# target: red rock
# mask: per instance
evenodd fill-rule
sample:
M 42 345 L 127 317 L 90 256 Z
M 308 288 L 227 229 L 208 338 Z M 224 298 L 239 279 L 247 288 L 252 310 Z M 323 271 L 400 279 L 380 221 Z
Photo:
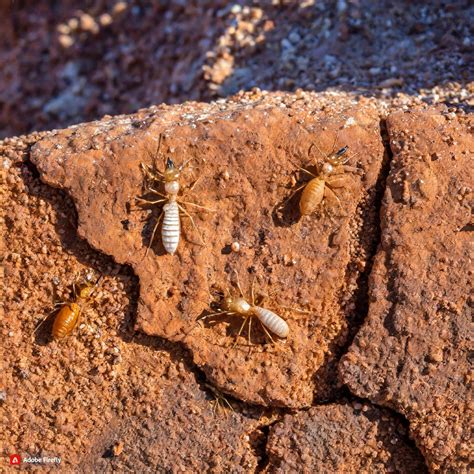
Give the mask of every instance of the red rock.
M 77 206 L 80 234 L 95 248 L 113 257 L 117 262 L 131 265 L 140 280 L 140 296 L 136 329 L 174 341 L 181 341 L 192 351 L 194 360 L 220 388 L 243 400 L 266 405 L 309 406 L 315 398 L 326 398 L 336 385 L 335 364 L 348 337 L 353 308 L 350 303 L 357 286 L 355 282 L 361 271 L 350 262 L 369 258 L 359 238 L 366 218 L 363 241 L 371 242 L 376 229 L 370 229 L 374 192 L 384 153 L 377 111 L 369 105 L 354 107 L 350 101 L 329 101 L 310 94 L 304 104 L 290 96 L 271 95 L 250 104 L 244 95 L 235 102 L 154 108 L 129 117 L 124 116 L 69 128 L 44 139 L 33 148 L 32 157 L 46 183 L 68 190 Z M 183 183 L 190 184 L 199 176 L 199 184 L 185 198 L 215 209 L 215 213 L 196 213 L 196 222 L 207 244 L 201 247 L 195 230 L 185 221 L 182 241 L 176 256 L 165 255 L 158 241 L 145 259 L 151 223 L 147 213 L 134 203 L 135 198 L 144 194 L 144 178 L 139 163 L 151 163 L 150 150 L 155 150 L 159 133 L 164 133 L 163 152 L 179 164 L 194 159 L 182 177 Z M 361 174 L 351 174 L 352 187 L 342 190 L 340 196 L 345 216 L 332 219 L 313 216 L 298 221 L 296 198 L 278 212 L 280 205 L 292 192 L 287 187 L 300 166 L 308 166 L 307 150 L 314 140 L 320 149 L 330 152 L 337 134 L 337 146 L 348 145 Z M 248 348 L 243 337 L 232 347 L 241 322 L 241 317 L 227 318 L 202 326 L 195 321 L 208 308 L 209 291 L 229 289 L 232 270 L 237 270 L 245 290 L 250 288 L 254 272 L 260 279 L 261 292 L 276 292 L 268 305 L 286 319 L 290 327 L 289 340 L 263 345 L 262 331 L 256 326 L 253 336 L 257 344 Z M 232 240 L 238 240 L 242 247 L 238 254 L 222 252 Z M 281 306 L 302 307 L 310 312 L 305 314 L 283 310 Z M 292 255 L 296 263 L 289 267 L 284 264 L 285 254 Z M 228 181 L 221 178 L 227 171 L 230 177 Z M 324 113 L 316 112 L 324 104 Z
M 394 154 L 381 213 L 382 231 L 381 243 L 371 275 L 370 305 L 369 316 L 340 365 L 342 377 L 354 393 L 403 413 L 409 421 L 411 431 L 432 470 L 465 472 L 474 458 L 461 447 L 469 442 L 473 419 L 472 407 L 467 404 L 473 392 L 465 379 L 469 371 L 469 351 L 472 347 L 473 333 L 470 323 L 472 304 L 469 294 L 472 289 L 471 234 L 470 230 L 473 180 L 472 165 L 474 142 L 469 130 L 472 126 L 472 117 L 464 116 L 453 120 L 445 114 L 429 108 L 425 111 L 400 112 L 390 115 L 387 122 L 391 148 Z
M 427 472 L 422 456 L 407 437 L 405 428 L 399 420 L 385 410 L 355 403 L 351 404 L 333 404 L 311 408 L 293 415 L 287 415 L 271 428 L 267 445 L 267 452 L 269 456 L 269 472 L 280 473 L 314 473 L 331 472 L 344 473 L 375 472 L 420 473 Z

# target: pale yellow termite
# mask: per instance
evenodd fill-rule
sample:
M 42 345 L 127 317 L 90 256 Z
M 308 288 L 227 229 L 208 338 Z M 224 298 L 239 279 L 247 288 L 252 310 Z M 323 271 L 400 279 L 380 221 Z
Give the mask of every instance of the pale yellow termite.
M 212 401 L 213 405 L 213 409 L 212 409 L 214 416 L 217 411 L 223 410 L 225 413 L 225 405 L 232 411 L 234 411 L 233 407 L 225 396 L 217 389 L 210 384 L 204 383 L 205 387 L 211 391 L 215 400 Z
M 286 338 L 290 330 L 286 321 L 274 312 L 256 304 L 254 288 L 254 279 L 252 282 L 250 301 L 245 297 L 240 284 L 237 272 L 234 272 L 237 279 L 237 286 L 239 290 L 239 296 L 233 296 L 229 291 L 224 298 L 221 311 L 205 315 L 200 318 L 201 320 L 210 317 L 220 315 L 239 315 L 245 317 L 237 335 L 237 339 L 240 336 L 248 320 L 248 339 L 250 345 L 251 343 L 251 328 L 253 316 L 258 319 L 265 333 L 273 343 L 274 341 L 270 332 L 280 338 Z
M 335 189 L 347 186 L 348 182 L 347 177 L 344 173 L 347 171 L 360 172 L 357 168 L 346 165 L 350 158 L 345 155 L 349 147 L 345 146 L 334 153 L 324 156 L 314 142 L 307 151 L 309 156 L 314 145 L 324 157 L 324 162 L 320 167 L 317 163 L 317 175 L 304 168 L 299 168 L 313 178 L 295 190 L 288 199 L 294 196 L 295 193 L 303 189 L 299 202 L 299 207 L 301 215 L 303 216 L 312 214 L 323 202 L 323 200 L 335 202 L 342 208 L 340 200 L 335 191 Z
M 153 182 L 164 182 L 164 193 L 160 192 L 150 185 L 146 190 L 161 197 L 160 199 L 151 201 L 141 198 L 135 198 L 140 202 L 146 204 L 154 204 L 165 203 L 154 227 L 150 241 L 145 254 L 146 257 L 153 242 L 156 231 L 162 218 L 163 221 L 161 233 L 163 246 L 167 253 L 173 255 L 176 251 L 179 244 L 181 232 L 180 211 L 190 218 L 192 225 L 197 231 L 202 243 L 204 242 L 193 218 L 185 208 L 186 204 L 203 210 L 210 211 L 212 210 L 194 203 L 184 201 L 178 197 L 181 187 L 179 182 L 180 174 L 183 169 L 190 160 L 186 161 L 184 164 L 177 168 L 171 159 L 167 157 L 164 173 L 142 164 L 142 168 L 149 179 Z M 162 137 L 160 133 L 157 151 L 154 158 L 158 155 L 161 145 Z M 189 189 L 190 192 L 198 181 L 197 179 Z

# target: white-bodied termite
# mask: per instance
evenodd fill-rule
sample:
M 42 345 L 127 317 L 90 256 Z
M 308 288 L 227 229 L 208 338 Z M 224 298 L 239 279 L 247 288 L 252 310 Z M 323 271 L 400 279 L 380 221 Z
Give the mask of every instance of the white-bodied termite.
M 254 288 L 254 280 L 252 283 L 250 298 L 245 297 L 240 284 L 237 272 L 235 272 L 237 280 L 237 286 L 239 290 L 239 296 L 233 296 L 229 291 L 224 298 L 222 304 L 222 309 L 217 312 L 202 316 L 199 320 L 219 315 L 236 315 L 243 316 L 244 320 L 237 335 L 237 339 L 241 334 L 248 321 L 248 339 L 250 345 L 251 343 L 251 330 L 252 320 L 255 316 L 261 324 L 265 333 L 272 342 L 274 342 L 271 332 L 279 338 L 286 338 L 290 330 L 286 321 L 274 312 L 257 304 L 256 303 Z
M 186 205 L 192 206 L 199 209 L 207 211 L 212 211 L 204 206 L 193 203 L 184 201 L 178 197 L 181 188 L 179 180 L 180 174 L 183 169 L 190 160 L 186 161 L 182 166 L 176 167 L 171 159 L 167 158 L 164 172 L 157 171 L 156 167 L 152 168 L 142 164 L 142 168 L 147 177 L 151 182 L 164 183 L 164 193 L 159 191 L 154 186 L 148 186 L 147 191 L 153 194 L 160 196 L 160 199 L 154 200 L 149 200 L 137 197 L 136 200 L 144 204 L 156 204 L 165 203 L 154 227 L 145 255 L 146 256 L 153 242 L 156 231 L 162 218 L 163 222 L 161 232 L 163 247 L 167 253 L 173 255 L 176 251 L 180 242 L 181 229 L 180 210 L 185 216 L 189 217 L 193 226 L 197 231 L 202 243 L 204 242 L 200 233 L 196 226 L 193 218 L 185 208 Z M 159 153 L 162 139 L 162 135 L 160 134 L 155 158 Z M 188 190 L 191 191 L 194 187 L 199 179 L 199 177 Z

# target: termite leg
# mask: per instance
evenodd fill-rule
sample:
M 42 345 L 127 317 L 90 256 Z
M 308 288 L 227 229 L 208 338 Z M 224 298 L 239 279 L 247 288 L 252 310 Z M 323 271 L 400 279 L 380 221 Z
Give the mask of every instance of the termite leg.
M 308 157 L 310 156 L 313 146 L 317 149 L 320 155 L 325 159 L 326 159 L 326 156 L 317 145 L 314 141 L 310 146 L 308 150 Z M 316 161 L 317 160 L 313 159 L 315 162 L 316 164 Z
M 90 295 L 92 295 L 94 291 L 95 292 L 97 288 L 102 282 L 105 276 L 101 275 L 99 277 L 93 286 L 95 286 L 94 287 Z
M 339 198 L 332 188 L 331 190 L 330 184 L 329 186 L 327 182 L 325 186 L 325 192 L 327 189 L 328 193 L 327 192 L 326 197 L 328 197 L 328 195 L 332 195 L 336 200 L 342 211 L 343 209 L 343 207 L 341 202 Z M 332 194 L 329 194 L 330 193 Z
M 252 345 L 251 340 L 251 332 L 252 322 L 253 318 L 251 316 L 250 318 L 248 328 L 248 343 L 250 347 Z
M 222 399 L 233 412 L 234 410 L 232 406 L 225 396 L 220 397 L 222 398 Z
M 251 296 L 252 306 L 255 306 L 255 295 L 254 291 L 255 275 L 251 283 Z
M 153 159 L 153 164 L 156 171 L 158 171 L 156 167 L 156 158 L 158 155 L 161 147 L 162 139 L 162 133 L 160 133 L 158 138 L 158 142 L 156 150 L 154 155 L 151 155 L 152 161 Z M 165 158 L 163 155 L 165 168 L 166 168 L 166 163 Z
M 140 202 L 146 204 L 156 204 L 162 202 L 167 201 L 167 199 L 161 199 L 153 201 L 144 199 L 139 197 L 136 197 L 135 199 Z
M 152 180 L 155 181 L 157 180 L 157 176 L 162 179 L 164 179 L 164 175 L 158 170 L 156 168 L 152 171 L 151 171 L 150 167 L 142 163 L 141 162 L 141 167 L 147 178 Z
M 333 144 L 331 151 L 331 154 L 335 153 L 334 152 L 335 147 L 337 140 L 338 136 L 338 132 L 336 132 Z
M 346 217 L 347 215 L 345 212 L 341 202 L 339 198 L 335 192 L 326 183 L 324 197 L 325 195 L 325 202 L 332 202 L 334 205 L 334 201 L 341 211 L 340 217 Z M 333 216 L 338 214 L 333 214 L 329 212 L 329 208 L 327 206 L 323 206 L 324 211 L 333 224 L 337 224 Z
M 306 183 L 301 186 L 299 186 L 296 190 L 291 193 L 289 197 L 284 200 L 280 207 L 283 207 L 284 203 L 285 204 L 295 196 L 295 194 L 307 185 L 307 183 Z
M 244 297 L 244 294 L 241 287 L 238 273 L 235 269 L 233 271 L 236 277 L 236 281 L 238 289 L 239 289 L 240 295 L 242 297 Z
M 203 245 L 205 245 L 205 242 L 203 238 L 201 233 L 196 225 L 192 216 L 186 211 L 184 207 L 178 204 L 179 209 L 188 217 L 189 217 L 193 226 L 196 230 Z
M 345 172 L 351 172 L 359 174 L 362 174 L 363 172 L 362 170 L 354 166 L 347 165 L 343 165 L 343 168 Z
M 313 174 L 313 173 L 308 170 L 304 168 L 300 167 L 299 169 L 305 172 L 315 178 L 317 177 L 317 176 Z
M 179 168 L 179 171 L 182 171 L 187 164 L 195 158 L 190 158 L 182 164 Z
M 206 319 L 206 318 L 215 316 L 220 315 L 232 315 L 236 314 L 236 313 L 225 311 L 219 311 L 217 312 L 208 314 L 202 315 L 204 316 L 199 317 L 197 321 L 200 321 Z
M 266 337 L 267 335 L 273 344 L 275 343 L 275 342 L 271 335 L 263 323 L 259 320 L 262 327 L 266 335 Z
M 242 324 L 236 337 L 236 339 L 232 347 L 233 348 L 235 347 L 241 334 L 246 323 L 250 316 L 246 316 Z
M 339 188 L 346 187 L 350 183 L 350 179 L 349 175 L 341 174 L 335 174 L 337 175 L 333 175 L 326 179 L 326 185 L 328 185 L 332 188 Z
M 55 308 L 50 312 L 38 323 L 33 332 L 34 335 L 38 330 L 53 313 L 57 311 L 57 308 Z M 56 303 L 55 306 L 65 304 L 63 303 Z
M 194 182 L 191 186 L 187 188 L 188 193 L 189 192 L 192 191 L 200 179 L 201 179 L 202 175 L 200 175 Z
M 164 194 L 151 187 L 149 187 L 148 190 L 155 194 L 160 195 L 158 196 L 162 196 L 162 197 L 167 199 L 167 196 Z
M 154 239 L 156 231 L 159 225 L 161 219 L 164 213 L 164 211 L 163 210 L 160 214 L 154 227 L 150 241 L 145 253 L 145 257 L 146 257 L 150 249 Z
M 215 210 L 210 208 L 208 208 L 204 206 L 198 205 L 194 203 L 189 202 L 180 200 L 179 202 L 183 204 L 193 206 L 198 208 L 201 209 L 205 210 L 209 212 L 215 212 Z
M 83 313 L 83 308 L 84 310 L 87 305 L 87 303 L 85 303 L 82 307 L 82 308 L 79 312 L 75 321 L 74 325 L 71 329 L 71 331 L 75 329 L 79 322 L 81 314 Z

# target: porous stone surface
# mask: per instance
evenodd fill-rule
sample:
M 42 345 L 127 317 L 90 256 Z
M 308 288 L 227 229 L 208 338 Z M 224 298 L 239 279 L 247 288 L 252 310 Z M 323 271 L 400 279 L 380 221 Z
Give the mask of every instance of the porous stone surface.
M 123 116 L 71 127 L 47 136 L 32 148 L 31 158 L 46 183 L 69 192 L 78 210 L 78 233 L 95 248 L 113 257 L 118 263 L 131 265 L 141 284 L 136 328 L 148 334 L 183 342 L 192 352 L 194 361 L 218 387 L 240 399 L 264 405 L 300 407 L 330 396 L 337 383 L 335 363 L 348 338 L 355 308 L 357 280 L 369 260 L 368 248 L 375 237 L 374 194 L 384 158 L 378 112 L 371 102 L 312 94 L 296 95 L 251 93 L 224 102 L 154 107 L 132 116 Z M 181 242 L 176 256 L 165 254 L 159 237 L 145 257 L 151 231 L 160 209 L 154 205 L 150 215 L 134 198 L 147 195 L 141 163 L 152 165 L 160 133 L 163 137 L 161 153 L 180 165 L 191 159 L 180 180 L 186 186 L 200 179 L 192 191 L 184 192 L 184 199 L 214 209 L 210 212 L 193 212 L 194 220 L 206 243 L 200 244 L 198 231 L 184 218 Z M 262 330 L 254 323 L 253 345 L 248 346 L 245 335 L 235 340 L 242 320 L 240 316 L 196 322 L 210 307 L 215 292 L 230 289 L 235 270 L 246 293 L 256 276 L 257 294 L 271 294 L 264 304 L 286 319 L 291 330 L 287 340 L 266 344 Z M 312 159 L 323 160 L 314 147 L 310 158 L 308 151 L 314 141 L 323 154 L 336 147 L 348 144 L 351 163 L 357 170 L 348 174 L 349 185 L 339 191 L 340 206 L 332 205 L 330 218 L 320 213 L 302 219 L 298 212 L 298 197 L 286 200 L 306 178 L 298 169 L 301 165 L 315 172 Z M 226 251 L 234 240 L 240 243 L 239 253 Z M 155 158 L 158 168 L 164 169 L 162 155 Z
M 465 472 L 472 468 L 473 457 L 471 432 L 473 424 L 472 363 L 473 328 L 472 323 L 472 203 L 474 141 L 472 134 L 472 116 L 462 116 L 430 109 L 425 111 L 398 112 L 388 116 L 387 125 L 393 157 L 381 213 L 382 237 L 371 276 L 368 317 L 347 354 L 340 363 L 340 373 L 352 392 L 373 402 L 391 407 L 407 417 L 412 435 L 425 456 L 432 471 Z
M 9 455 L 16 453 L 22 457 L 60 457 L 60 467 L 48 463 L 37 467 L 43 471 L 82 472 L 254 472 L 258 463 L 259 423 L 265 423 L 265 413 L 261 408 L 245 407 L 230 399 L 233 410 L 226 405 L 215 406 L 215 395 L 195 368 L 189 353 L 179 345 L 134 332 L 133 324 L 136 310 L 138 281 L 130 269 L 95 251 L 76 234 L 74 204 L 66 194 L 41 182 L 38 173 L 28 160 L 30 147 L 45 135 L 34 134 L 0 141 L 1 179 L 2 268 L 6 283 L 2 287 L 2 314 L 0 321 L 0 441 L 1 451 L 0 472 L 12 472 L 18 468 L 9 466 Z M 70 299 L 73 284 L 81 283 L 88 272 L 104 275 L 104 280 L 83 312 L 74 331 L 64 340 L 51 340 L 51 332 L 55 302 Z M 22 463 L 21 472 L 27 472 L 29 465 Z
M 403 423 L 386 410 L 375 408 L 369 404 L 356 401 L 351 403 L 331 404 L 312 408 L 307 411 L 302 411 L 294 415 L 287 415 L 270 429 L 267 447 L 269 458 L 268 473 L 358 473 L 362 472 L 373 473 L 391 472 L 404 473 L 422 473 L 427 471 L 422 457 L 407 435 L 407 430 Z

